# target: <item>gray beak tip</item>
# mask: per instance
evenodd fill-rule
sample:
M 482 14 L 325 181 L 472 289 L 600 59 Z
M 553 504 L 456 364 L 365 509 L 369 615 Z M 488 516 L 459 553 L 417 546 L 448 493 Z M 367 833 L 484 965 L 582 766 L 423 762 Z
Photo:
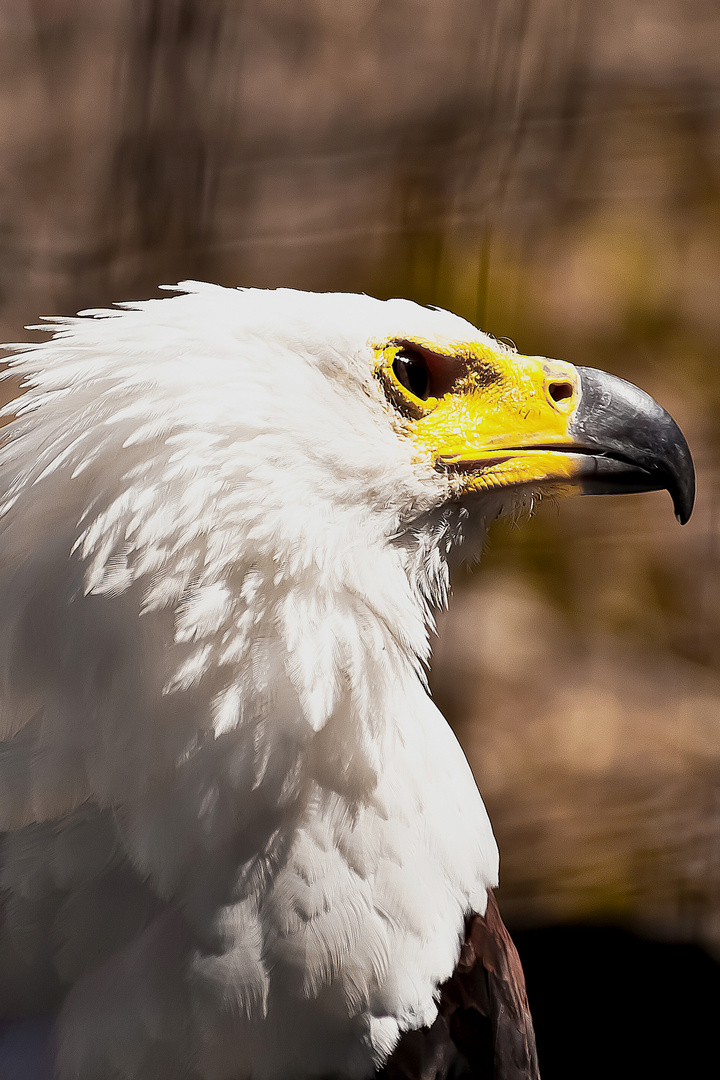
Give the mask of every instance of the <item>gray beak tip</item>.
M 675 516 L 679 524 L 683 525 L 687 524 L 692 514 L 693 510 L 695 494 L 695 487 L 693 482 L 691 489 L 675 493 L 673 497 Z

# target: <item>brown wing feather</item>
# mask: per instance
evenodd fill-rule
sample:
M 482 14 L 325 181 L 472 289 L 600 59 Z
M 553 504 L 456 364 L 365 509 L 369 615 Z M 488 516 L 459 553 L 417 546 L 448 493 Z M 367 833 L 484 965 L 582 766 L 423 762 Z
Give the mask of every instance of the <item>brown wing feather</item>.
M 490 892 L 485 916 L 474 914 L 467 919 L 465 939 L 455 973 L 441 988 L 439 1014 L 432 1027 L 405 1033 L 380 1076 L 384 1080 L 498 1080 L 540 1080 L 533 1026 L 526 994 L 523 971 L 517 951 L 501 918 L 494 896 Z

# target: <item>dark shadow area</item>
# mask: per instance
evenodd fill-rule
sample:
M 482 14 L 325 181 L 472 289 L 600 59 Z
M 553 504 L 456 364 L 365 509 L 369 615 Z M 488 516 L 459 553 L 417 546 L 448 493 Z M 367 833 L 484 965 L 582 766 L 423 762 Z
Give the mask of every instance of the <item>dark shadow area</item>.
M 652 941 L 615 927 L 555 926 L 512 933 L 525 969 L 528 995 L 535 1025 L 542 1080 L 609 1080 L 681 1077 L 690 1080 L 720 1076 L 720 1042 L 717 1035 L 720 1012 L 720 966 L 700 946 Z

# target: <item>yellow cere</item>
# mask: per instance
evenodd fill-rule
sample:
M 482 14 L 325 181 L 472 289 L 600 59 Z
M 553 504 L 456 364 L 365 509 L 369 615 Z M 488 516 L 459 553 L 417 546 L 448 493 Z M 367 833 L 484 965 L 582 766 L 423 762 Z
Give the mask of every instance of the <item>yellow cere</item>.
M 392 404 L 405 416 L 404 430 L 417 446 L 418 459 L 455 472 L 460 490 L 469 492 L 538 482 L 564 484 L 579 471 L 580 461 L 573 453 L 574 441 L 568 430 L 581 395 L 579 375 L 571 363 L 538 357 L 528 357 L 485 342 L 436 345 L 419 339 L 400 343 L 393 342 L 377 348 L 377 374 Z M 415 396 L 398 379 L 392 366 L 398 354 L 414 347 L 420 350 L 435 373 L 434 380 L 442 391 L 423 400 Z

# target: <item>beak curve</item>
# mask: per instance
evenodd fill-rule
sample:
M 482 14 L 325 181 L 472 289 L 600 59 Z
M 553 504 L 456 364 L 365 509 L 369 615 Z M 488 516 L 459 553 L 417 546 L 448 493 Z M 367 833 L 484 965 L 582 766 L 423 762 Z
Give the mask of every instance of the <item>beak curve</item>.
M 695 474 L 689 447 L 679 427 L 668 413 L 649 395 L 632 384 L 597 369 L 578 367 L 581 390 L 580 402 L 568 427 L 568 434 L 584 461 L 578 462 L 577 478 L 583 492 L 588 494 L 640 492 L 667 489 L 672 498 L 677 519 L 682 525 L 687 522 L 692 512 L 695 494 Z

